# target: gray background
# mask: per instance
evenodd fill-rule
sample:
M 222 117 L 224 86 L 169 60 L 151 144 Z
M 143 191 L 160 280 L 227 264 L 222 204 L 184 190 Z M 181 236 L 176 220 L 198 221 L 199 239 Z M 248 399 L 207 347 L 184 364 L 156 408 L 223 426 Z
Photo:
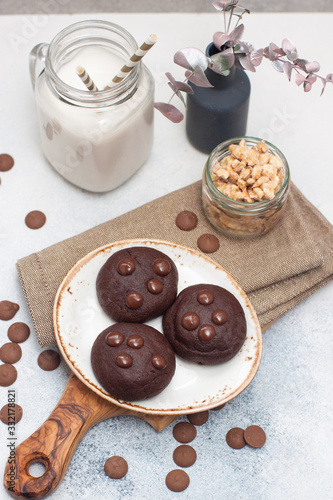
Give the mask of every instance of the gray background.
M 214 10 L 210 0 L 0 0 L 0 14 L 33 14 L 49 12 L 50 14 L 62 13 L 105 12 L 213 12 Z M 241 4 L 253 11 L 280 12 L 288 11 L 291 12 L 299 11 L 306 12 L 333 12 L 333 0 L 242 0 Z

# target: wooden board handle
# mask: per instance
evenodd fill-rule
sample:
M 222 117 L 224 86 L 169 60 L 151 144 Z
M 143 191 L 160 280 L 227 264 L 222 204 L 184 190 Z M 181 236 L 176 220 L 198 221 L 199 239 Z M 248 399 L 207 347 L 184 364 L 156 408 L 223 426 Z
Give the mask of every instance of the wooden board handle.
M 86 387 L 78 378 L 71 374 L 64 392 L 56 407 L 49 417 L 39 428 L 35 433 L 19 445 L 15 451 L 15 460 L 14 464 L 7 461 L 4 480 L 5 487 L 14 498 L 27 498 L 40 499 L 52 493 L 60 483 L 65 474 L 76 448 L 83 437 L 92 426 L 101 421 L 111 417 L 129 413 L 127 410 L 113 404 L 102 398 Z M 45 465 L 46 471 L 41 477 L 35 478 L 29 474 L 29 466 L 37 461 Z M 16 478 L 11 482 L 11 475 L 15 466 Z

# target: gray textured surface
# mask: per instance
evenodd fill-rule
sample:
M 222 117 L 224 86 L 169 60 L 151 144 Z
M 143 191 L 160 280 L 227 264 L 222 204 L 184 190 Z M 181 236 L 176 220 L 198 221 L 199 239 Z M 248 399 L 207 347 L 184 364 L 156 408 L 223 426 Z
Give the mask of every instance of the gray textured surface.
M 285 315 L 264 334 L 264 351 L 262 363 L 253 383 L 240 395 L 219 412 L 211 412 L 209 421 L 202 427 L 193 443 L 198 455 L 197 463 L 188 470 L 191 482 L 185 493 L 171 493 L 164 485 L 165 475 L 176 466 L 171 457 L 176 444 L 172 434 L 172 425 L 158 435 L 147 423 L 132 417 L 121 417 L 97 424 L 85 437 L 76 452 L 63 482 L 49 500 L 295 500 L 332 500 L 332 393 L 333 319 L 332 304 L 333 286 L 331 282 Z M 38 21 L 34 16 L 11 16 L 0 19 L 0 44 L 2 60 L 2 97 L 0 101 L 0 152 L 12 154 L 17 162 L 11 171 L 1 174 L 0 201 L 0 300 L 9 299 L 19 303 L 21 308 L 14 320 L 28 322 L 32 330 L 30 338 L 22 347 L 23 357 L 17 364 L 18 378 L 15 384 L 17 402 L 24 408 L 24 417 L 17 426 L 16 436 L 19 443 L 29 437 L 51 412 L 64 389 L 69 371 L 63 360 L 56 372 L 43 372 L 36 363 L 40 350 L 15 270 L 16 259 L 78 233 L 200 178 L 207 157 L 192 148 L 186 139 L 184 124 L 174 125 L 156 113 L 155 140 L 151 158 L 133 178 L 112 193 L 98 194 L 84 192 L 67 183 L 48 165 L 41 152 L 36 113 L 27 64 L 29 51 L 37 43 L 50 40 L 60 30 L 69 24 L 92 16 L 52 16 Z M 293 180 L 305 195 L 333 222 L 332 177 L 331 161 L 327 161 L 332 137 L 333 87 L 328 87 L 325 95 L 319 99 L 320 87 L 307 95 L 264 62 L 258 72 L 250 75 L 252 87 L 248 135 L 269 137 L 286 155 L 291 167 Z M 215 15 L 136 15 L 116 14 L 102 17 L 124 26 L 140 41 L 153 27 L 159 35 L 159 45 L 146 56 L 146 62 L 155 75 L 157 100 L 168 100 L 169 90 L 164 77 L 165 71 L 173 71 L 172 54 L 187 43 L 204 48 L 219 22 Z M 290 33 L 304 57 L 320 59 L 324 74 L 332 71 L 332 43 L 330 31 L 333 21 L 333 14 L 306 15 L 258 14 L 247 19 L 246 37 L 257 47 L 268 41 L 279 41 Z M 261 449 L 230 450 L 225 442 L 226 432 L 233 426 L 245 427 L 251 423 L 262 425 L 267 433 L 267 444 Z M 129 461 L 129 474 L 118 482 L 104 476 L 103 467 L 105 459 L 117 453 Z M 30 231 L 24 224 L 24 216 L 36 208 L 47 213 L 47 224 L 39 231 Z M 0 422 L 0 476 L 4 471 L 8 431 Z M 0 321 L 0 344 L 7 341 L 7 323 Z M 0 409 L 7 401 L 7 388 L 0 387 Z M 11 499 L 0 484 L 0 499 Z M 320 48 L 320 54 L 309 35 L 311 29 Z M 178 67 L 175 77 L 182 74 Z M 174 30 L 170 38 L 170 24 Z
M 98 0 L 1 0 L 0 5 L 0 14 L 25 14 L 48 13 L 112 12 L 209 12 L 213 11 L 210 0 Z M 278 2 L 271 0 L 243 0 L 243 5 L 253 11 L 276 12 L 333 12 L 333 0 L 286 0 L 282 0 Z

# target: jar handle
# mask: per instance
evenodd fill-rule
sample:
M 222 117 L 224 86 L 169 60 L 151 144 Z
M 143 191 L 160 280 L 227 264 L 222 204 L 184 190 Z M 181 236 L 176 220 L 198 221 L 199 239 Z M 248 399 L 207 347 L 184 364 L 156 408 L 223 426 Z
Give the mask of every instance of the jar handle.
M 39 71 L 41 62 L 44 65 L 49 44 L 44 43 L 40 43 L 33 48 L 30 53 L 29 58 L 29 67 L 32 86 L 34 91 L 35 89 L 36 81 L 38 77 L 42 70 Z

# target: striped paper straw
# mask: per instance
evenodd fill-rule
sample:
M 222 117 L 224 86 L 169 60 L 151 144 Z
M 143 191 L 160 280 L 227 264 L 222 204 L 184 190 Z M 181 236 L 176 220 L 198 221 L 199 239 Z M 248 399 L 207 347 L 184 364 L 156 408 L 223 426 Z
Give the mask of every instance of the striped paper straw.
M 83 67 L 79 66 L 76 69 L 77 74 L 80 78 L 89 91 L 98 91 L 98 89 L 94 82 L 92 80 L 89 75 Z
M 116 84 L 122 81 L 127 75 L 141 60 L 157 41 L 157 37 L 155 34 L 151 34 L 139 48 L 131 57 L 121 69 L 114 77 L 110 83 L 106 86 L 104 90 L 108 90 L 109 89 Z

